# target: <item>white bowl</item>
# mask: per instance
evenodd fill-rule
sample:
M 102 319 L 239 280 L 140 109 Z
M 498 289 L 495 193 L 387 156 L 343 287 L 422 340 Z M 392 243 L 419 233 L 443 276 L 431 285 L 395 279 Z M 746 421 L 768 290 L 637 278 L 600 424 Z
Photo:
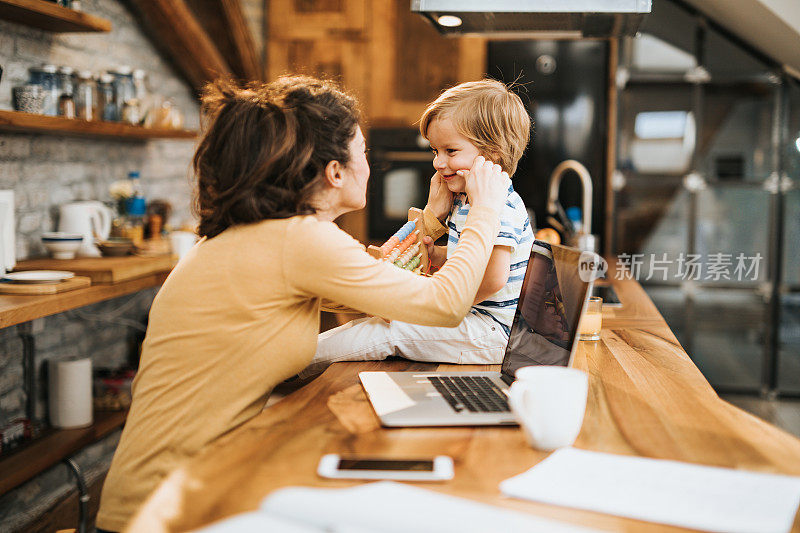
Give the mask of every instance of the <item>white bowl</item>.
M 82 234 L 58 232 L 47 232 L 42 234 L 42 243 L 54 259 L 73 259 L 83 243 L 83 238 Z

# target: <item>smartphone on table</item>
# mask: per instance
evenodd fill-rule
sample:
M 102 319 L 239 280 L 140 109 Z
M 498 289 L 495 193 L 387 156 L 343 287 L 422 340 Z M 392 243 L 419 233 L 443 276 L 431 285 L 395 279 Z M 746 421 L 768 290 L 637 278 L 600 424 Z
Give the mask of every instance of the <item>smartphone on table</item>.
M 321 458 L 317 472 L 322 477 L 336 479 L 351 479 L 425 481 L 439 481 L 452 479 L 454 474 L 453 460 L 447 456 L 438 456 L 431 458 L 414 459 L 376 458 L 341 456 L 337 454 L 328 454 Z
M 602 285 L 594 284 L 593 289 L 592 296 L 597 296 L 603 298 L 603 307 L 621 308 L 622 304 L 614 288 L 609 285 Z

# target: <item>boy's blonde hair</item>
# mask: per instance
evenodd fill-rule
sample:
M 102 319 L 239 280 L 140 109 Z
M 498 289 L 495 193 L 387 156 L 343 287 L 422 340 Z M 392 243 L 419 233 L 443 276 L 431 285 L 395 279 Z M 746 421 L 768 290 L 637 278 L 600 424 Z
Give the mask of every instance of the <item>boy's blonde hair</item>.
M 531 121 L 527 111 L 519 96 L 512 92 L 505 84 L 493 79 L 484 80 L 463 83 L 445 90 L 435 101 L 428 105 L 420 120 L 420 132 L 427 139 L 429 126 L 436 118 L 446 118 L 451 120 L 457 132 L 469 140 L 486 157 L 497 163 L 511 176 L 515 172 L 519 160 L 522 156 L 530 139 Z

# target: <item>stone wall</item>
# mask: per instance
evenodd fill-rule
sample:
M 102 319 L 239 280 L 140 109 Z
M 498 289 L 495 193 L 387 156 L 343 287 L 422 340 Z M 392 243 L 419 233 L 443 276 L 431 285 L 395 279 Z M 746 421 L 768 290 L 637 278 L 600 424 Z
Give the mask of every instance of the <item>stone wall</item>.
M 21 258 L 44 253 L 38 240 L 41 232 L 55 229 L 56 206 L 73 200 L 90 199 L 110 200 L 107 186 L 115 180 L 124 179 L 130 170 L 140 170 L 146 194 L 149 198 L 163 198 L 173 202 L 175 212 L 170 223 L 180 224 L 189 220 L 189 163 L 193 150 L 193 141 L 166 141 L 136 142 L 86 139 L 24 134 L 0 134 L 0 189 L 15 189 L 18 232 L 17 256 Z M 109 34 L 54 34 L 0 20 L 0 65 L 5 69 L 0 85 L 0 109 L 12 109 L 12 87 L 26 82 L 29 67 L 48 63 L 99 72 L 123 64 L 148 71 L 151 90 L 172 99 L 185 114 L 187 127 L 196 128 L 199 122 L 197 102 L 191 90 L 157 52 L 139 29 L 133 17 L 124 4 L 114 0 L 89 0 L 83 3 L 84 11 L 110 19 L 114 27 Z
M 119 368 L 126 365 L 131 354 L 129 349 L 131 336 L 144 329 L 147 313 L 157 289 L 148 290 L 33 321 L 36 356 L 37 395 L 36 410 L 38 420 L 47 420 L 46 366 L 48 361 L 59 360 L 75 356 L 90 356 L 94 368 Z M 13 531 L 24 530 L 27 523 L 41 514 L 76 487 L 75 482 L 65 465 L 59 464 L 7 494 L 0 496 L 0 531 Z M 23 377 L 22 344 L 15 327 L 0 329 L 0 421 L 4 422 L 24 415 L 26 397 L 20 385 Z M 76 454 L 73 458 L 79 465 L 88 481 L 96 479 L 107 471 L 120 434 L 119 430 L 106 438 Z
M 130 170 L 140 170 L 147 199 L 166 199 L 175 208 L 170 223 L 177 226 L 190 222 L 190 163 L 195 141 L 169 141 L 132 142 L 115 140 L 68 138 L 46 135 L 0 133 L 0 189 L 14 189 L 16 198 L 17 259 L 45 254 L 39 240 L 42 232 L 56 229 L 58 205 L 85 198 L 109 201 L 108 187 L 111 182 L 125 178 Z M 0 20 L 0 65 L 4 70 L 0 85 L 0 109 L 12 109 L 11 88 L 27 81 L 29 67 L 48 63 L 100 71 L 124 64 L 148 70 L 151 90 L 173 99 L 185 115 L 187 128 L 198 127 L 198 107 L 193 92 L 144 35 L 125 3 L 117 0 L 83 0 L 83 11 L 112 20 L 113 28 L 109 34 L 54 34 Z M 38 383 L 37 418 L 46 419 L 46 392 L 42 369 L 45 361 L 79 355 L 91 357 L 95 367 L 115 368 L 124 365 L 129 355 L 129 340 L 139 323 L 142 328 L 155 293 L 153 289 L 39 320 L 34 326 Z M 64 466 L 59 465 L 0 498 L 0 531 L 15 531 L 75 486 Z M 0 329 L 0 426 L 24 413 L 25 397 L 22 387 L 22 346 L 15 327 Z M 119 436 L 117 432 L 74 457 L 90 477 L 100 475 L 107 467 Z

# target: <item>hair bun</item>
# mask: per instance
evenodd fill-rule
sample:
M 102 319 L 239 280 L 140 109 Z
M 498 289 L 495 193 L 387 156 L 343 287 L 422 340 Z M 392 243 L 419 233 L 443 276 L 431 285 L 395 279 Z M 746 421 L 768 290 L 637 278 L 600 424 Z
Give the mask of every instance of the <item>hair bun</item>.
M 297 86 L 286 93 L 284 100 L 285 105 L 293 107 L 313 103 L 315 99 L 313 94 L 307 86 Z
M 219 113 L 226 105 L 234 102 L 237 98 L 241 90 L 237 83 L 231 79 L 220 78 L 204 85 L 201 94 L 201 111 L 208 116 L 213 116 Z
M 312 200 L 323 183 L 321 177 L 327 164 L 335 160 L 346 166 L 350 161 L 350 141 L 355 137 L 360 117 L 356 101 L 333 84 L 306 76 L 283 76 L 269 83 L 252 82 L 242 86 L 231 80 L 220 80 L 206 85 L 203 92 L 204 132 L 193 160 L 197 181 L 194 210 L 200 217 L 200 235 L 212 238 L 234 225 L 315 213 Z

